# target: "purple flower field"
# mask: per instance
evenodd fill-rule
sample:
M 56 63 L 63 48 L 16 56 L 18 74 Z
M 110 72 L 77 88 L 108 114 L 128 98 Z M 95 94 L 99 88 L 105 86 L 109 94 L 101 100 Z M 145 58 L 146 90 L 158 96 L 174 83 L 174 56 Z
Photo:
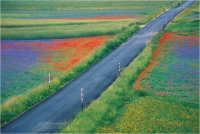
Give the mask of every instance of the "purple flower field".
M 40 40 L 5 40 L 1 41 L 1 52 L 2 62 L 1 71 L 2 69 L 1 78 L 1 86 L 2 102 L 8 98 L 16 95 L 24 93 L 29 90 L 36 87 L 42 83 L 46 83 L 48 89 L 48 80 L 49 72 L 51 75 L 51 79 L 58 77 L 64 74 L 74 66 L 80 62 L 85 58 L 91 53 L 92 53 L 94 48 L 97 48 L 112 37 L 110 36 L 98 36 L 96 37 L 90 37 L 67 39 L 62 39 Z
M 48 77 L 48 73 L 41 69 L 37 67 L 39 67 L 37 63 L 41 63 L 41 57 L 46 55 L 44 54 L 49 52 L 47 51 L 43 51 L 45 47 L 47 48 L 55 43 L 56 40 L 9 40 L 5 40 L 1 41 L 1 71 L 2 71 L 1 76 L 1 86 L 2 102 L 10 96 L 17 95 L 23 93 L 24 93 L 29 89 L 33 88 L 44 82 Z M 45 72 L 43 73 L 39 73 L 36 71 L 40 70 L 40 72 Z M 67 41 L 66 38 L 65 40 L 61 40 L 63 41 Z M 35 45 L 38 44 L 39 42 L 39 45 Z M 45 64 L 45 62 L 42 63 Z
M 139 83 L 135 83 L 141 88 L 149 91 L 153 91 L 155 95 L 162 96 L 169 96 L 178 98 L 185 101 L 193 102 L 198 103 L 199 101 L 199 36 L 182 36 L 172 33 L 165 33 L 161 38 L 158 45 L 161 46 L 165 46 L 162 44 L 168 44 L 160 52 L 159 56 L 152 60 L 155 61 L 149 65 L 150 70 L 146 71 L 145 76 L 141 78 Z M 138 86 L 133 86 L 136 87 Z
M 171 52 L 169 56 L 167 56 L 166 61 L 161 61 L 159 66 L 157 67 L 160 68 L 166 69 L 167 74 L 165 78 L 166 78 L 164 86 L 168 87 L 168 93 L 172 95 L 174 95 L 183 100 L 192 101 L 197 103 L 199 100 L 199 66 L 199 48 L 198 37 L 186 36 L 182 36 L 176 35 L 174 40 L 172 43 L 172 48 Z

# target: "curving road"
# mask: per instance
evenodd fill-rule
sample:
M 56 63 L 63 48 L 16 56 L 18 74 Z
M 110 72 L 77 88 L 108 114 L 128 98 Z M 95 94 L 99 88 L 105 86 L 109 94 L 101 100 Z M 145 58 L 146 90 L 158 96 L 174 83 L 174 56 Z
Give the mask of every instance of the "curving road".
M 146 39 L 149 40 L 160 30 L 166 26 L 179 12 L 193 3 L 193 1 L 189 0 L 179 7 L 175 9 L 172 9 L 167 11 L 151 22 L 133 36 L 122 45 L 115 50 L 107 56 L 94 65 L 92 66 L 78 77 L 57 92 L 53 95 L 46 99 L 23 114 L 11 122 L 1 128 L 1 133 L 49 133 L 53 132 L 57 129 L 58 125 L 63 123 L 65 121 L 70 119 L 75 116 L 77 112 L 81 109 L 80 88 L 84 88 L 84 105 L 88 105 L 91 101 L 95 99 L 117 78 L 118 70 L 118 63 L 120 62 L 122 68 L 128 66 L 131 61 L 140 53 L 145 46 L 146 42 Z

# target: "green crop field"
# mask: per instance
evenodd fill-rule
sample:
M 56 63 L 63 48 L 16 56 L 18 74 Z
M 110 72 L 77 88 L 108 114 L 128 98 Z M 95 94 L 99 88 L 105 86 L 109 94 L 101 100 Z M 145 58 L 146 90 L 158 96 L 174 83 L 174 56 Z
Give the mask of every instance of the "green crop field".
M 11 40 L 50 39 L 70 38 L 91 36 L 108 35 L 113 35 L 118 33 L 127 26 L 135 21 L 137 17 L 144 19 L 143 24 L 149 21 L 157 15 L 164 11 L 159 9 L 164 9 L 170 8 L 177 5 L 177 2 L 162 1 L 150 1 L 143 3 L 136 1 L 128 1 L 124 2 L 120 1 L 87 1 L 82 2 L 78 1 L 39 1 L 2 1 L 1 12 L 1 40 Z M 106 17 L 113 16 L 129 16 L 129 18 L 135 17 L 135 19 L 106 21 L 96 21 L 86 21 L 80 20 L 76 21 L 62 20 L 59 19 L 73 19 L 80 18 L 80 19 L 96 17 L 102 17 L 102 16 Z M 146 19 L 147 15 L 149 17 Z
M 72 38 L 92 36 L 109 35 L 114 35 L 122 31 L 123 30 L 129 25 L 134 22 L 133 20 L 103 21 L 60 21 L 54 20 L 56 21 L 48 20 L 14 20 L 16 21 L 10 20 L 2 20 L 2 27 L 1 31 L 2 33 L 1 38 L 4 40 L 14 40 L 18 39 L 22 40 L 39 39 L 55 39 Z
M 79 0 L 73 1 L 72 0 L 64 1 L 60 0 L 56 1 L 35 1 L 21 0 L 24 2 L 18 1 L 9 1 L 3 0 L 2 3 L 2 13 L 6 12 L 10 13 L 16 11 L 21 11 L 19 12 L 28 11 L 38 11 L 47 10 L 51 11 L 69 10 L 96 10 L 115 9 L 119 9 L 123 10 L 123 9 L 127 10 L 128 9 L 132 10 L 143 9 L 149 9 L 153 10 L 156 8 L 154 7 L 159 8 L 165 5 L 166 6 L 174 6 L 178 3 L 177 2 L 171 1 L 152 1 L 150 0 L 146 2 L 134 1 L 136 0 L 130 1 L 125 1 L 127 2 L 121 1 L 90 1 L 77 1 Z

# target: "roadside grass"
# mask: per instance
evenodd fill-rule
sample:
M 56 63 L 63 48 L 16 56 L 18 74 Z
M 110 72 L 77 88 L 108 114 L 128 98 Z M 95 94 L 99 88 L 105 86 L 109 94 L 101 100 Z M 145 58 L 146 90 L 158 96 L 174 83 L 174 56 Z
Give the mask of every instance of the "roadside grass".
M 25 111 L 34 105 L 38 103 L 55 92 L 79 75 L 93 64 L 108 54 L 113 50 L 123 43 L 125 41 L 134 33 L 139 30 L 139 29 L 138 25 L 132 24 L 127 27 L 120 33 L 116 35 L 116 39 L 112 39 L 108 41 L 101 46 L 97 49 L 95 55 L 93 54 L 89 55 L 86 59 L 82 61 L 66 73 L 59 77 L 53 79 L 51 83 L 51 90 L 48 90 L 48 83 L 44 83 L 33 89 L 24 94 L 19 95 L 9 99 L 2 104 L 1 105 L 1 124 L 5 124 L 12 120 Z
M 55 38 L 58 39 L 69 38 L 86 37 L 91 36 L 110 35 L 114 35 L 123 31 L 127 26 L 132 24 L 133 20 L 129 19 L 131 20 L 125 20 L 105 21 L 73 21 L 43 20 L 2 20 L 1 37 L 2 40 L 20 40 L 51 39 Z
M 182 35 L 194 35 L 198 36 L 199 35 L 199 31 L 195 29 L 199 29 L 199 1 L 195 1 L 191 6 L 191 7 L 186 9 L 183 11 L 178 15 L 177 16 L 169 25 L 164 31 L 169 32 L 175 32 Z M 183 30 L 180 30 L 181 29 Z
M 105 91 L 102 94 L 98 99 L 93 102 L 86 108 L 82 111 L 78 113 L 73 121 L 71 122 L 66 126 L 60 126 L 59 130 L 57 131 L 60 133 L 91 133 L 95 132 L 97 127 L 109 125 L 112 122 L 116 115 L 118 110 L 123 106 L 126 101 L 130 101 L 138 97 L 139 96 L 144 96 L 149 95 L 145 92 L 139 91 L 140 92 L 131 90 L 132 84 L 132 82 L 136 80 L 136 79 L 139 74 L 146 66 L 150 62 L 153 50 L 156 46 L 155 45 L 162 34 L 163 33 L 160 33 L 154 37 L 151 42 L 151 44 L 147 45 L 144 49 L 132 63 L 126 68 L 123 71 L 114 83 Z

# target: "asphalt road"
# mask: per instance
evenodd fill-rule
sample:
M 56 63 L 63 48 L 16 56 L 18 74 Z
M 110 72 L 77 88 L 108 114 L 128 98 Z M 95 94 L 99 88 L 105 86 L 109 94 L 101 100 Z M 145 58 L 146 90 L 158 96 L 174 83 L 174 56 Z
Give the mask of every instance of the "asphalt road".
M 122 45 L 115 50 L 107 56 L 91 67 L 79 76 L 56 93 L 43 101 L 26 112 L 11 122 L 1 128 L 2 133 L 49 133 L 53 132 L 57 129 L 58 125 L 63 123 L 65 121 L 70 119 L 76 115 L 76 114 L 81 108 L 80 89 L 83 88 L 84 96 L 84 105 L 88 105 L 91 101 L 95 99 L 117 78 L 118 72 L 118 65 L 120 61 L 121 68 L 128 66 L 133 59 L 142 51 L 146 44 L 146 39 L 149 40 L 160 30 L 166 26 L 178 13 L 186 7 L 193 3 L 191 0 L 186 2 L 181 6 L 175 9 L 169 10 L 151 22 L 138 32 Z

